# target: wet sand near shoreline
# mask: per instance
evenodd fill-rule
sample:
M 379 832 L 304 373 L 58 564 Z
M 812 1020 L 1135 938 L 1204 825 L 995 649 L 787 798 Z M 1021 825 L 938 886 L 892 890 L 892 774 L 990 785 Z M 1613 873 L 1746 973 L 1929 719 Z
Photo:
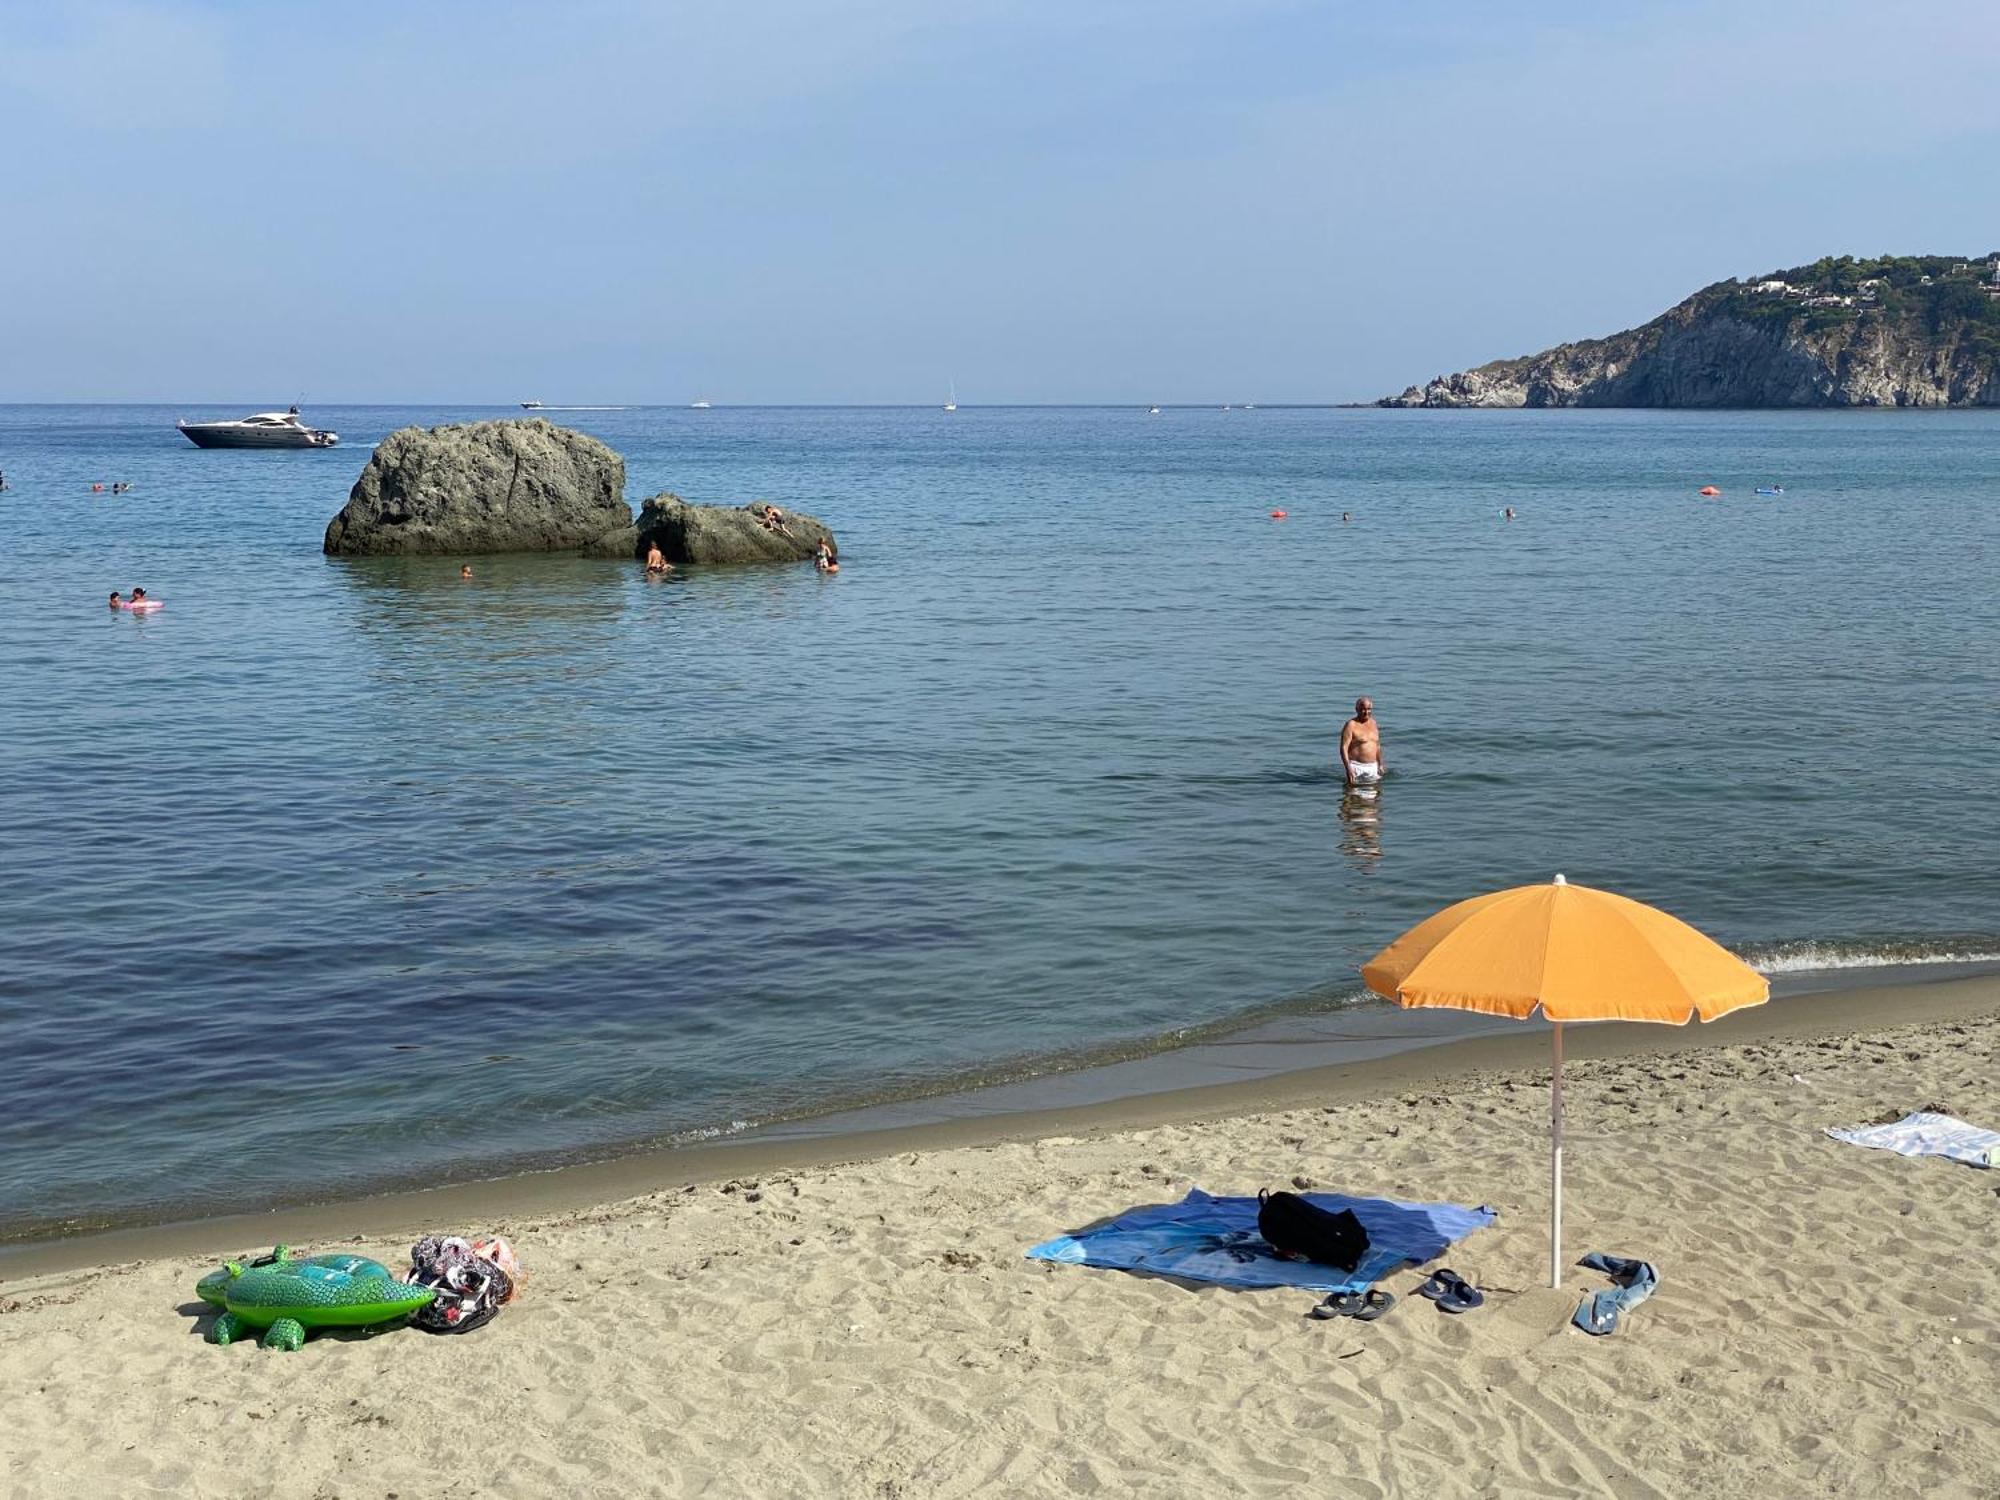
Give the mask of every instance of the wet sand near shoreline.
M 785 1124 L 727 1140 L 647 1151 L 569 1166 L 351 1200 L 0 1245 L 0 1290 L 25 1278 L 160 1255 L 231 1254 L 250 1243 L 318 1241 L 361 1233 L 401 1233 L 413 1226 L 575 1211 L 676 1186 L 793 1168 L 820 1167 L 897 1152 L 973 1147 L 1052 1135 L 1133 1128 L 1265 1109 L 1371 1098 L 1490 1068 L 1547 1065 L 1547 1028 L 1450 1011 L 1406 1011 L 1378 1006 L 1298 1021 L 1274 1038 L 1262 1026 L 1197 1048 L 901 1105 L 876 1106 Z M 1839 973 L 1773 983 L 1777 999 L 1707 1026 L 1583 1025 L 1568 1028 L 1565 1045 L 1570 1057 L 1629 1056 L 1725 1042 L 1835 1034 L 1879 1024 L 1885 1016 L 1926 1022 L 2000 1009 L 2000 974 L 1941 975 L 1935 971 L 1883 985 Z M 1249 1076 L 1220 1083 L 1235 1068 Z
M 2000 1448 L 1986 1395 L 2000 1366 L 2000 1314 L 1978 1291 L 2000 1272 L 1994 1173 L 1840 1145 L 1822 1128 L 1931 1105 L 2000 1126 L 2000 979 L 1977 978 L 1781 1001 L 1704 1028 L 1578 1027 L 1568 1032 L 1567 1260 L 1594 1249 L 1651 1259 L 1663 1283 L 1613 1337 L 1595 1341 L 1565 1326 L 1578 1298 L 1604 1281 L 1576 1268 L 1547 1290 L 1547 1031 L 1537 1026 L 1344 1066 L 1086 1107 L 820 1140 L 738 1144 L 450 1190 L 74 1242 L 66 1264 L 15 1251 L 0 1274 L 0 1373 L 11 1396 L 0 1466 L 15 1493 L 622 1495 L 1298 1494 L 1303 1486 L 1355 1494 L 1991 1494 Z M 1408 1295 L 1417 1273 L 1385 1279 L 1402 1301 L 1376 1324 L 1307 1320 L 1308 1293 L 1208 1289 L 1022 1259 L 1028 1244 L 1135 1204 L 1297 1181 L 1328 1189 L 1493 1204 L 1501 1220 L 1450 1252 L 1450 1263 L 1489 1291 L 1487 1306 L 1455 1319 Z M 351 1244 L 395 1264 L 422 1228 L 497 1229 L 513 1237 L 532 1275 L 522 1302 L 466 1338 L 320 1336 L 295 1355 L 203 1344 L 191 1284 L 222 1248 Z

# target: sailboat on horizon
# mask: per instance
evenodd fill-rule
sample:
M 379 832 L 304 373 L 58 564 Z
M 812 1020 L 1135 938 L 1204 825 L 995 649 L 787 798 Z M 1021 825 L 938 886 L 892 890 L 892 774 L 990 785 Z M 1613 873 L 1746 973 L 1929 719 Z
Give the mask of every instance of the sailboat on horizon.
M 942 409 L 947 413 L 953 413 L 958 409 L 955 396 L 955 380 L 949 383 L 949 392 L 947 400 Z

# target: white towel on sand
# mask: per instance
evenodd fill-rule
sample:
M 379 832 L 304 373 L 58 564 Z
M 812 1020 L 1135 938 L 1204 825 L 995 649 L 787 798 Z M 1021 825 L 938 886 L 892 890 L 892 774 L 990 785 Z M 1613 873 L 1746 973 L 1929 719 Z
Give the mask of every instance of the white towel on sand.
M 2000 1132 L 1980 1128 L 1948 1115 L 1917 1111 L 1894 1123 L 1864 1127 L 1828 1128 L 1826 1133 L 1837 1139 L 1857 1145 L 1891 1150 L 1906 1156 L 1943 1156 L 1952 1160 L 1982 1167 L 1991 1167 L 2000 1162 Z

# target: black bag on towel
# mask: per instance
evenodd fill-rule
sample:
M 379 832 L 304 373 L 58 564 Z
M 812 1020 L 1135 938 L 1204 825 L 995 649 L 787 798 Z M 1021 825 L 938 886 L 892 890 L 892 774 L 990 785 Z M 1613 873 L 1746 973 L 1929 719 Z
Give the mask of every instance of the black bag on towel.
M 1370 1246 L 1366 1230 L 1356 1215 L 1346 1208 L 1336 1213 L 1321 1209 L 1294 1193 L 1262 1191 L 1259 1196 L 1258 1228 L 1265 1241 L 1282 1254 L 1354 1272 Z

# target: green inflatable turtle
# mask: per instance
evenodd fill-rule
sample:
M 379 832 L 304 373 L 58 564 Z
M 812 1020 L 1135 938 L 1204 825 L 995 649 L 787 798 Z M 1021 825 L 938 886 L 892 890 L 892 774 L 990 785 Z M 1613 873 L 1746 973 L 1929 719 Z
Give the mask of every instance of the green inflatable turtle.
M 404 1282 L 375 1260 L 350 1254 L 325 1254 L 294 1260 L 285 1245 L 278 1245 L 271 1256 L 245 1264 L 231 1262 L 201 1278 L 196 1289 L 201 1299 L 223 1310 L 207 1333 L 208 1342 L 226 1346 L 250 1329 L 263 1328 L 262 1347 L 295 1351 L 301 1347 L 308 1329 L 323 1327 L 367 1327 L 399 1321 L 434 1300 L 435 1289 Z

